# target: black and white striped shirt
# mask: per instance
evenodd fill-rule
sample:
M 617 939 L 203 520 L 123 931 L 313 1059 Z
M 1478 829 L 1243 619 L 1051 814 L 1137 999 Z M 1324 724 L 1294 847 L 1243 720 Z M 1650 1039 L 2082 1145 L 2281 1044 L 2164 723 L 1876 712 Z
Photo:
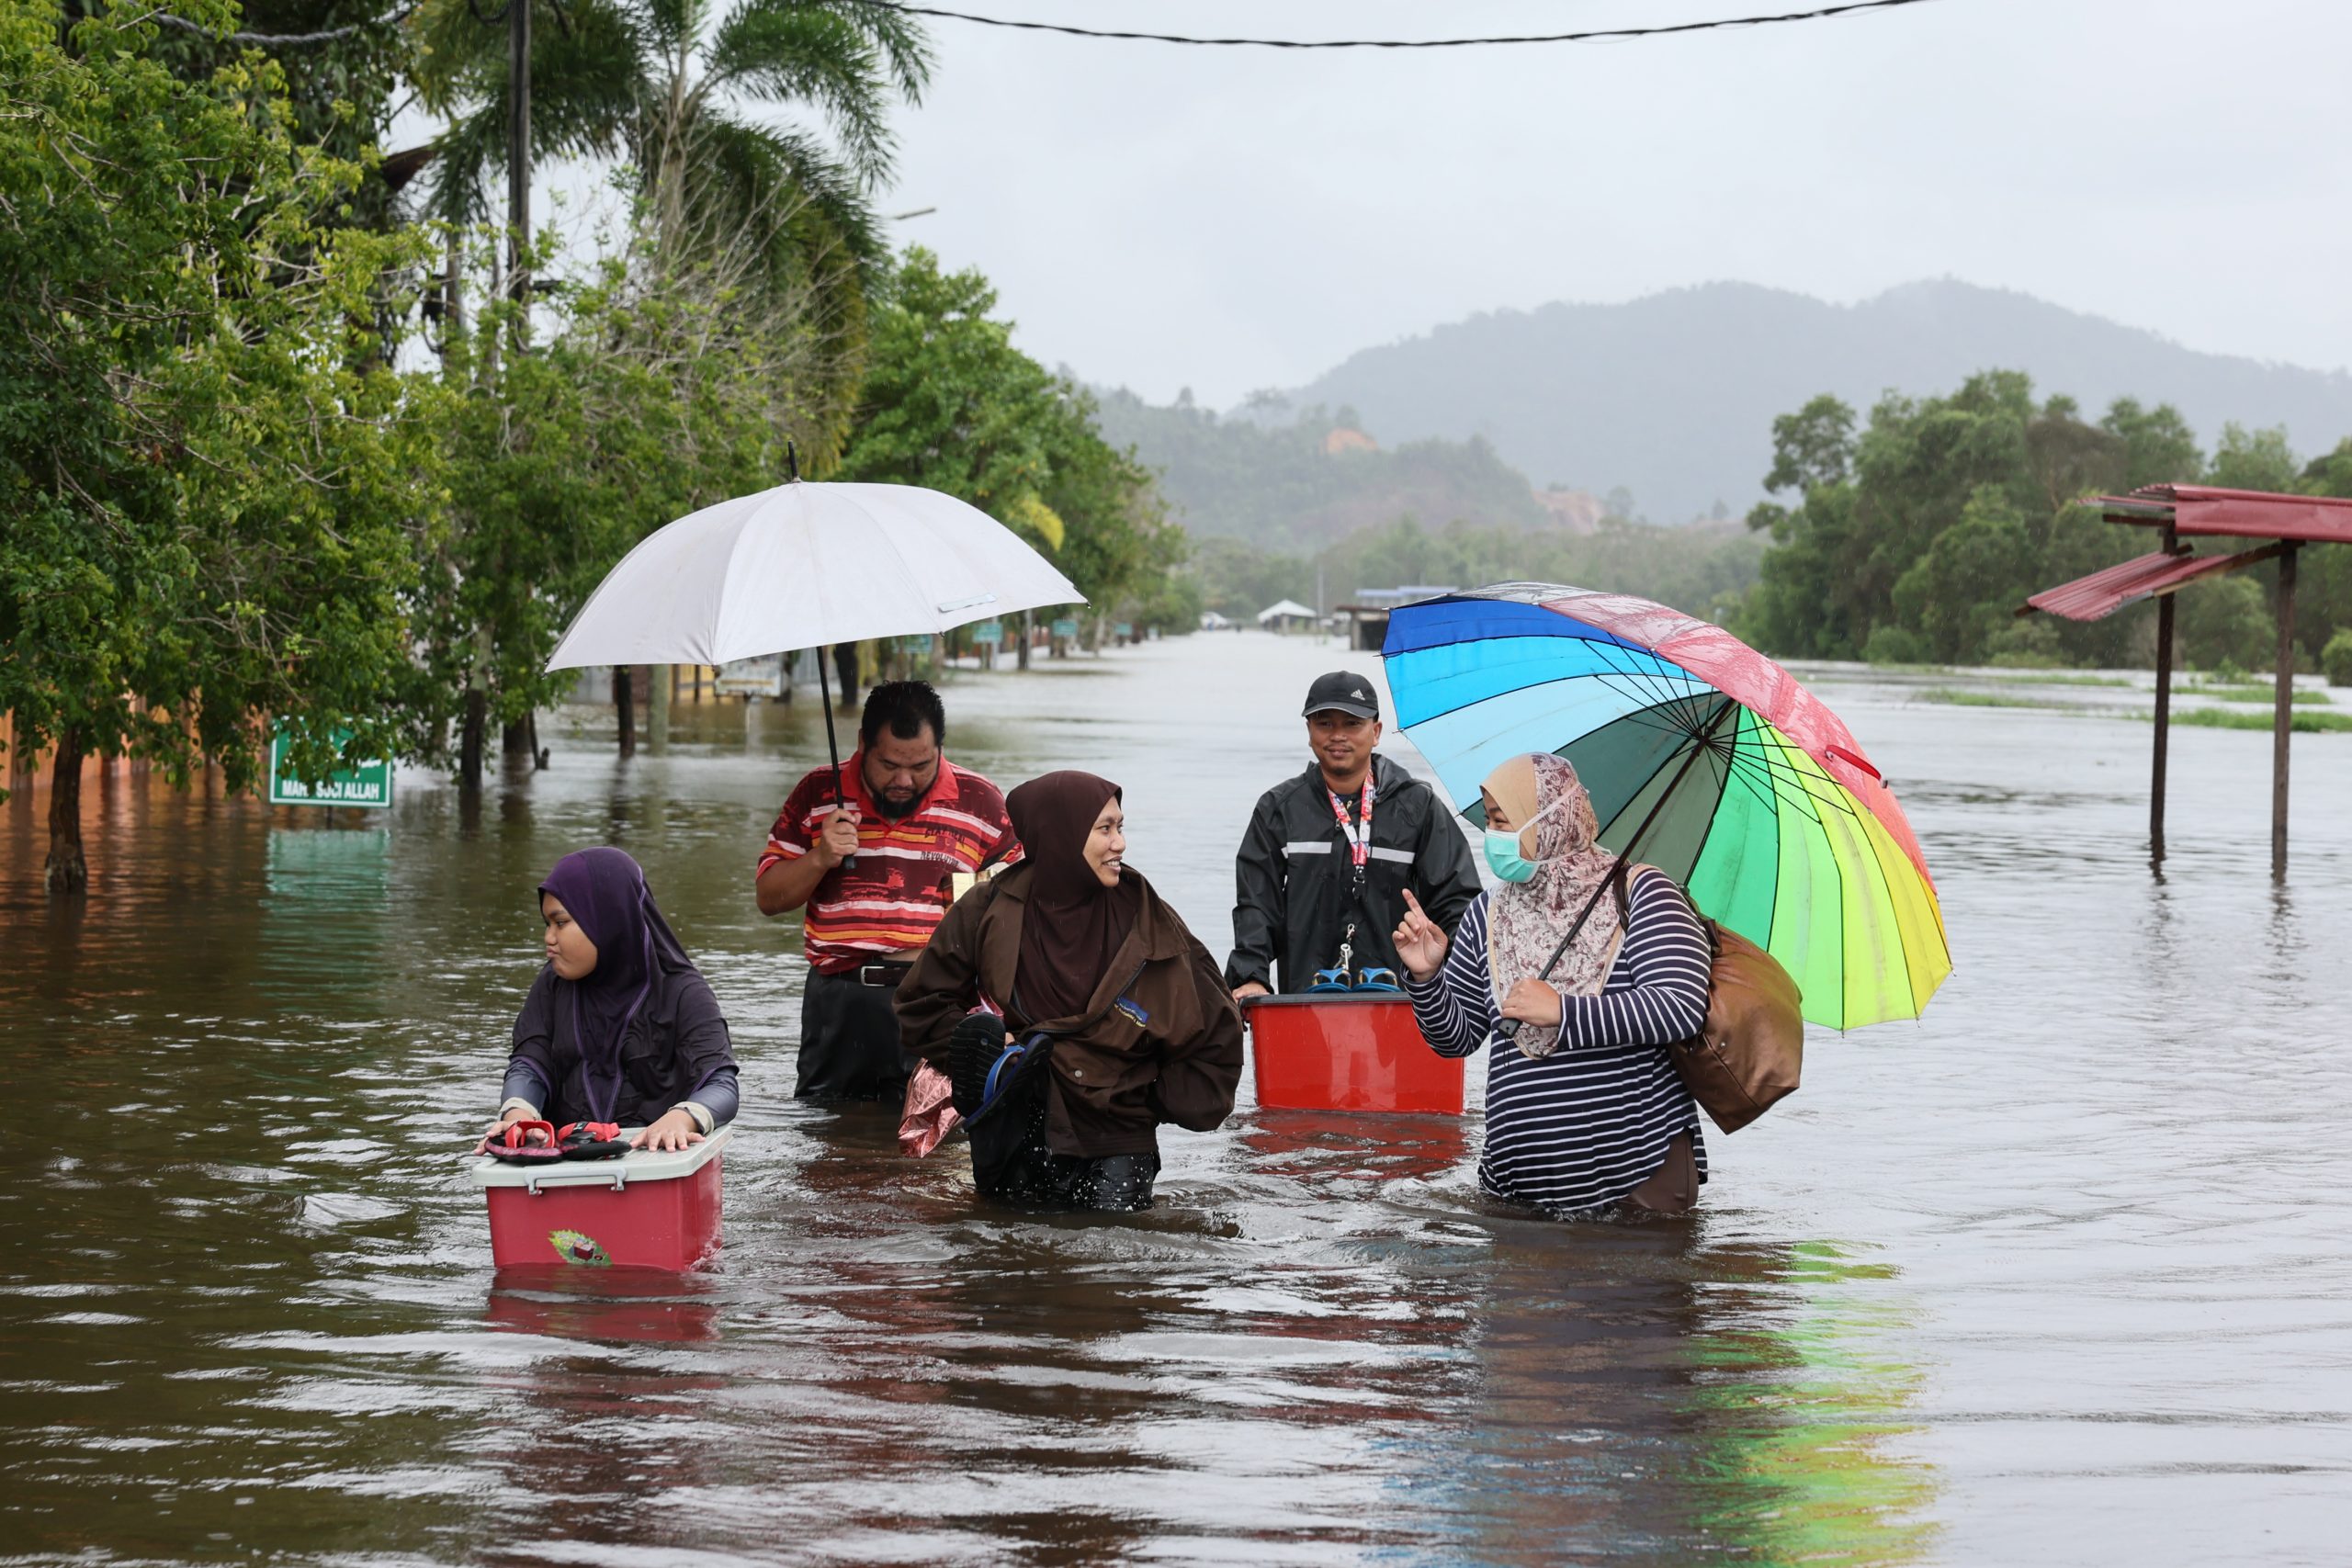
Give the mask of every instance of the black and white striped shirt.
M 1498 1028 L 1500 1023 L 1487 963 L 1488 893 L 1469 906 L 1437 975 L 1407 984 L 1425 1041 L 1442 1055 L 1466 1057 L 1492 1040 L 1486 1101 L 1486 1137 L 1479 1166 L 1481 1186 L 1498 1196 L 1555 1210 L 1585 1210 L 1619 1201 L 1661 1167 L 1671 1137 L 1688 1133 L 1702 1180 L 1708 1168 L 1695 1103 L 1662 1048 L 1699 1032 L 1707 1011 L 1711 959 L 1708 941 L 1681 894 L 1660 874 L 1649 871 L 1634 881 L 1628 931 L 1600 996 L 1563 998 L 1561 1045 L 1547 1058 L 1528 1058 Z

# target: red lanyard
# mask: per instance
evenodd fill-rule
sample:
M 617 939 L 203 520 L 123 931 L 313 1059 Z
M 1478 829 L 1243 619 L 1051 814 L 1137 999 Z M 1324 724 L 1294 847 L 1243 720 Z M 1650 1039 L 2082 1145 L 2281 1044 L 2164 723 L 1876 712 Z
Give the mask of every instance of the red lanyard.
M 1368 863 L 1375 793 L 1372 774 L 1368 770 L 1363 785 L 1359 821 L 1351 823 L 1339 796 L 1327 788 L 1327 796 L 1349 847 L 1352 866 L 1361 873 Z

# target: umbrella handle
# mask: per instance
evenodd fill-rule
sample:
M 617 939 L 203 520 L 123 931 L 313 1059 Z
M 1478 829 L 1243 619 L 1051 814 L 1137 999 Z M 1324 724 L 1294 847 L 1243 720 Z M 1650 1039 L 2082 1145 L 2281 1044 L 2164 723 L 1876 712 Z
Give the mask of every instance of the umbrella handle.
M 1597 887 L 1581 912 L 1544 964 L 1537 977 L 1546 980 L 1611 886 L 1625 876 L 1627 865 L 1641 841 L 1703 751 L 1725 716 L 1737 705 L 1727 695 L 1696 737 L 1679 772 L 1658 798 L 1621 852 L 1610 873 Z
M 826 665 L 830 649 L 821 644 L 817 649 L 820 693 L 820 706 L 823 711 L 831 761 L 835 808 L 840 809 L 845 805 L 841 782 L 841 764 L 834 726 L 833 705 L 831 700 L 829 683 L 826 678 Z

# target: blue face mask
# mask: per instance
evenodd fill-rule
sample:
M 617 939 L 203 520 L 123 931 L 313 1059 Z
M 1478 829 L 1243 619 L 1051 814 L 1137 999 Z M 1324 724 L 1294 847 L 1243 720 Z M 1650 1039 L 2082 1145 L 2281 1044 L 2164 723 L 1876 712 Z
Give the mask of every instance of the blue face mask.
M 1536 866 L 1520 853 L 1520 834 L 1517 830 L 1504 831 L 1487 829 L 1485 833 L 1484 851 L 1488 866 L 1498 878 L 1508 883 L 1524 883 L 1532 877 Z
M 1488 866 L 1499 879 L 1507 883 L 1520 884 L 1531 880 L 1536 871 L 1536 863 L 1529 861 L 1520 852 L 1521 839 L 1524 831 L 1568 803 L 1564 797 L 1538 813 L 1521 828 L 1510 830 L 1487 829 L 1484 838 L 1484 852 Z

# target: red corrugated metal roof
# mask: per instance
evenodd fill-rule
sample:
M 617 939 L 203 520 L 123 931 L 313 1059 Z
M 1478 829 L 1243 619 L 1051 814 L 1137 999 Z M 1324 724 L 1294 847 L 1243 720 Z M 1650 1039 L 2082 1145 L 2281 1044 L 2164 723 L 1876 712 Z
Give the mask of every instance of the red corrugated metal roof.
M 2084 622 L 2100 619 L 2127 605 L 2157 595 L 2172 592 L 2200 578 L 2242 568 L 2277 553 L 2271 547 L 2228 556 L 2185 556 L 2158 553 L 2145 555 L 2032 595 L 2018 614 L 2037 609 Z
M 2352 499 L 2293 495 L 2193 485 L 2144 486 L 2127 496 L 2100 496 L 2088 502 L 2109 508 L 2111 521 L 2152 524 L 2164 522 L 2165 511 L 2177 533 L 2181 536 L 2235 536 L 2352 544 Z

